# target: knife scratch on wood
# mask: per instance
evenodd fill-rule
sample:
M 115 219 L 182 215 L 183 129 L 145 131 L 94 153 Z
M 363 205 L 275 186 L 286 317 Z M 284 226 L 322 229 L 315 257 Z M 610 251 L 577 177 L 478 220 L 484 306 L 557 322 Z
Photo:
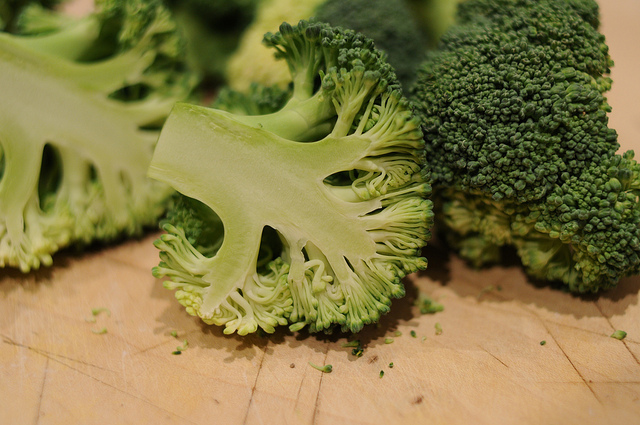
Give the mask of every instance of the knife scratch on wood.
M 263 354 L 261 357 L 260 361 L 254 382 L 252 387 L 251 392 L 249 403 L 247 407 L 245 416 L 243 422 L 245 425 L 248 423 L 248 419 L 251 408 L 253 402 L 258 380 L 260 376 L 266 355 L 268 345 L 270 344 L 268 340 L 262 349 Z
M 41 415 L 42 402 L 44 394 L 45 386 L 48 372 L 48 368 L 50 359 L 47 356 L 45 363 L 42 384 L 39 393 L 37 404 L 35 421 L 36 425 L 39 424 Z
M 103 385 L 132 398 L 154 407 L 167 414 L 175 417 L 181 420 L 183 424 L 187 423 L 196 425 L 197 423 L 174 412 L 170 411 L 143 397 L 124 390 L 74 366 L 67 362 L 74 362 L 112 373 L 115 373 L 115 371 L 105 368 L 80 360 L 61 355 L 20 343 L 3 334 L 0 334 L 3 342 L 7 344 L 26 349 L 43 356 L 47 359 L 47 369 L 50 361 L 57 363 L 70 369 Z M 43 392 L 41 390 L 41 398 Z M 39 402 L 40 405 L 42 397 Z
M 322 386 L 323 378 L 326 373 L 321 373 L 316 396 L 314 407 L 313 415 L 310 423 L 316 425 L 317 421 L 317 416 L 319 409 L 320 399 L 320 395 Z M 330 341 L 325 344 L 325 350 L 324 354 L 325 354 L 322 364 L 326 364 L 327 359 L 328 357 Z

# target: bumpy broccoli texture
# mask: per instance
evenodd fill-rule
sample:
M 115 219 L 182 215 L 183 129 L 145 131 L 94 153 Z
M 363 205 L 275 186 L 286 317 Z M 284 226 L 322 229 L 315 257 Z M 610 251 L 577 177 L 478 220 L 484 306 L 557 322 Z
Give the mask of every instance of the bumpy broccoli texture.
M 148 175 L 169 184 L 181 193 L 163 226 L 166 232 L 155 242 L 162 258 L 153 275 L 170 278 L 164 282 L 190 314 L 199 316 L 205 323 L 225 326 L 224 333 L 248 334 L 259 329 L 272 333 L 278 326 L 289 326 L 290 330 L 331 331 L 335 328 L 356 332 L 388 311 L 392 299 L 404 295 L 403 276 L 427 267 L 420 250 L 429 238 L 433 217 L 428 184 L 422 170 L 424 144 L 418 121 L 400 91 L 395 74 L 371 40 L 355 32 L 303 20 L 296 27 L 283 22 L 278 33 L 265 35 L 264 39 L 288 65 L 293 85 L 284 105 L 270 114 L 246 115 L 256 109 L 266 111 L 280 106 L 282 91 L 255 86 L 249 94 L 227 93 L 225 98 L 245 99 L 241 102 L 221 99 L 218 106 L 249 104 L 232 112 L 182 103 L 177 103 L 162 130 Z
M 18 267 L 25 272 L 52 263 L 52 254 L 66 246 L 138 234 L 144 226 L 156 225 L 171 192 L 170 188 L 147 178 L 146 173 L 160 127 L 176 100 L 186 99 L 194 80 L 182 67 L 180 39 L 166 10 L 158 1 L 114 0 L 97 0 L 95 13 L 81 19 L 55 18 L 42 8 L 25 11 L 19 26 L 30 35 L 0 33 L 0 199 L 0 266 Z
M 640 168 L 630 152 L 616 154 L 619 147 L 616 132 L 608 127 L 607 113 L 611 110 L 603 94 L 612 86 L 608 75 L 612 64 L 604 37 L 598 30 L 598 6 L 591 0 L 470 0 L 461 4 L 456 23 L 442 38 L 438 49 L 430 54 L 421 68 L 412 96 L 418 113 L 422 118 L 426 142 L 426 159 L 432 173 L 439 213 L 449 240 L 465 258 L 477 265 L 500 260 L 502 245 L 514 246 L 526 270 L 535 278 L 562 282 L 572 292 L 594 292 L 614 286 L 620 278 L 640 271 L 640 208 L 638 204 Z
M 230 59 L 227 71 L 228 84 L 237 89 L 244 90 L 254 81 L 266 85 L 286 85 L 289 81 L 289 74 L 285 65 L 273 58 L 273 53 L 266 47 L 256 43 L 256 39 L 266 32 L 271 31 L 284 21 L 295 22 L 301 19 L 312 19 L 359 32 L 373 40 L 376 47 L 387 55 L 387 61 L 393 66 L 398 79 L 404 87 L 408 88 L 415 78 L 415 72 L 423 58 L 426 41 L 405 0 L 308 0 L 304 1 L 292 0 L 262 0 L 259 4 L 253 21 L 242 35 L 238 50 L 234 52 Z

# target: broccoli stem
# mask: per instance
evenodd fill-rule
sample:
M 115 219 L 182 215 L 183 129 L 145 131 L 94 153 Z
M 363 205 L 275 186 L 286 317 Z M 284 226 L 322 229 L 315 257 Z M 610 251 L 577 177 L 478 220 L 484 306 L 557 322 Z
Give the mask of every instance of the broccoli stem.
M 295 141 L 315 141 L 329 135 L 334 125 L 335 110 L 330 103 L 323 100 L 320 92 L 310 98 L 302 100 L 291 98 L 283 108 L 274 113 L 263 115 L 238 115 L 220 111 L 232 118 L 249 126 L 266 130 L 287 139 Z

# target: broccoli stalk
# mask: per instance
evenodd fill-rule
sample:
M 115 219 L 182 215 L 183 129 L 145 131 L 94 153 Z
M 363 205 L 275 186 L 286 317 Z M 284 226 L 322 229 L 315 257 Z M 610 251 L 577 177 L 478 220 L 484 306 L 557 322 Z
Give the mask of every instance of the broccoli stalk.
M 51 254 L 72 243 L 85 244 L 95 240 L 111 240 L 121 235 L 138 235 L 143 227 L 155 224 L 164 209 L 171 189 L 147 178 L 146 173 L 159 129 L 175 100 L 185 99 L 194 82 L 181 68 L 178 37 L 168 14 L 158 2 L 106 1 L 97 2 L 95 13 L 57 31 L 28 36 L 0 33 L 0 150 L 0 266 L 18 267 L 24 272 L 52 263 Z
M 432 173 L 439 220 L 446 229 L 448 241 L 476 266 L 500 260 L 501 247 L 509 245 L 515 248 L 527 272 L 537 279 L 562 282 L 574 292 L 594 292 L 612 287 L 623 277 L 640 272 L 640 168 L 630 151 L 619 156 L 616 132 L 608 127 L 607 112 L 611 111 L 603 94 L 612 86 L 608 76 L 612 63 L 603 35 L 598 32 L 598 7 L 594 1 L 470 0 L 461 3 L 456 22 L 442 38 L 438 50 L 430 53 L 421 68 L 413 94 L 417 113 L 422 117 L 426 143 L 426 159 Z
M 259 116 L 243 115 L 182 103 L 176 104 L 162 131 L 148 174 L 170 185 L 187 198 L 174 207 L 156 245 L 161 251 L 161 263 L 153 271 L 155 276 L 171 278 L 165 284 L 192 315 L 198 315 L 206 323 L 226 326 L 224 333 L 274 332 L 276 325 L 288 325 L 292 331 L 308 326 L 311 331 L 330 331 L 336 325 L 355 333 L 387 312 L 392 298 L 403 296 L 402 276 L 427 267 L 419 252 L 430 236 L 431 202 L 424 198 L 431 190 L 421 174 L 423 143 L 418 121 L 399 92 L 395 75 L 370 40 L 352 31 L 303 21 L 296 26 L 282 24 L 278 33 L 265 35 L 265 42 L 278 50 L 278 55 L 286 60 L 292 75 L 293 89 L 290 99 L 279 111 Z

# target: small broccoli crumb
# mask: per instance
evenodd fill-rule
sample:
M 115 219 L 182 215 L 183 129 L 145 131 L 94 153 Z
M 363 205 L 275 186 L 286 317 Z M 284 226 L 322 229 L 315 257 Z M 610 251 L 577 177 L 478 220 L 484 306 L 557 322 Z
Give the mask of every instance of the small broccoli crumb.
M 86 322 L 91 323 L 96 323 L 97 319 L 95 318 L 102 313 L 105 313 L 109 318 L 111 315 L 111 311 L 107 308 L 102 307 L 100 308 L 93 308 L 91 311 L 91 317 L 85 319 Z
M 179 346 L 175 349 L 178 351 L 183 351 L 187 349 L 188 347 L 188 341 L 186 340 L 184 340 L 182 345 L 181 347 Z
M 546 340 L 542 340 L 541 342 L 540 340 L 540 345 L 542 346 L 546 345 Z
M 443 331 L 441 326 L 439 322 L 436 322 L 435 325 L 435 331 L 436 335 L 438 335 L 442 334 Z
M 354 340 L 342 344 L 341 346 L 344 347 L 353 347 L 352 354 L 353 355 L 357 357 L 361 357 L 362 356 L 364 351 L 362 346 L 360 340 Z
M 92 314 L 94 317 L 100 315 L 101 313 L 105 313 L 109 318 L 111 316 L 111 312 L 108 308 L 102 307 L 100 308 L 95 308 L 91 310 Z
M 415 304 L 419 307 L 420 314 L 434 314 L 440 312 L 444 310 L 444 306 L 442 304 L 423 294 L 420 294 Z
M 390 344 L 394 342 L 394 339 L 392 338 L 385 338 L 384 343 L 386 344 Z
M 323 365 L 325 366 L 320 366 L 316 365 L 311 362 L 309 362 L 309 365 L 314 368 L 324 373 L 331 373 L 333 369 L 331 364 Z
M 412 331 L 411 329 L 410 334 L 413 338 L 416 338 L 417 336 L 416 332 L 413 329 Z
M 177 338 L 178 334 L 177 331 L 174 330 L 170 332 L 170 335 L 175 338 Z
M 392 362 L 390 362 L 388 366 L 389 368 L 393 368 L 394 367 L 394 363 Z
M 380 378 L 383 378 L 384 374 L 384 371 L 382 370 L 380 370 L 379 375 Z
M 178 350 L 174 351 L 173 350 L 172 355 L 181 355 L 182 353 L 182 351 Z
M 398 337 L 402 336 L 402 332 L 400 331 L 395 331 L 394 334 L 397 338 Z
M 484 294 L 495 291 L 499 291 L 498 292 L 502 290 L 502 287 L 499 285 L 487 285 L 481 289 L 477 296 L 477 299 L 480 299 Z
M 106 327 L 103 327 L 99 329 L 92 329 L 91 331 L 95 334 L 106 334 L 108 332 Z
M 624 331 L 620 330 L 617 330 L 609 337 L 614 338 L 619 340 L 623 340 L 627 335 L 628 334 Z

